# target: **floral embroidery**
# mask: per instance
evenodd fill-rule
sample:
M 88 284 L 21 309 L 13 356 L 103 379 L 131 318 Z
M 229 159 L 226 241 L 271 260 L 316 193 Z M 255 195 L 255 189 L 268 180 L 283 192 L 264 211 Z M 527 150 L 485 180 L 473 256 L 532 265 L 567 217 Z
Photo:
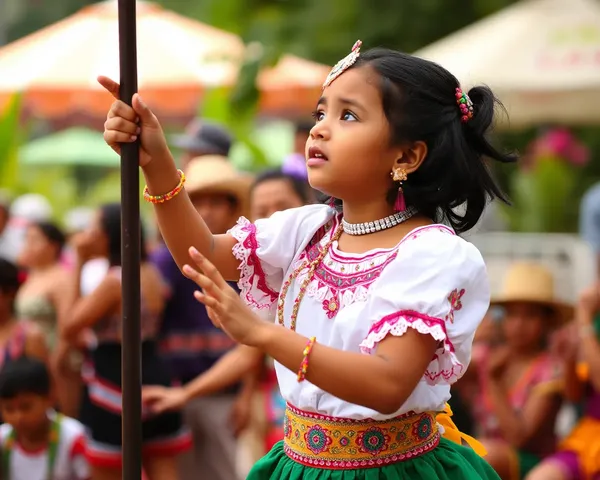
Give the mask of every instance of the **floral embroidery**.
M 450 310 L 445 320 L 451 322 L 449 323 L 454 323 L 454 312 L 462 309 L 462 304 L 461 299 L 465 293 L 465 289 L 460 289 L 462 290 L 454 289 L 447 298 L 450 303 Z
M 240 279 L 238 285 L 241 291 L 241 296 L 249 306 L 260 309 L 270 308 L 276 301 L 279 294 L 269 287 L 261 262 L 257 254 L 259 244 L 256 237 L 257 231 L 256 226 L 244 217 L 240 217 L 236 226 L 228 231 L 238 242 L 233 248 L 233 253 L 236 259 L 240 261 Z M 257 299 L 255 295 L 259 292 L 263 294 L 264 299 Z
M 341 309 L 357 302 L 366 301 L 371 284 L 378 278 L 386 266 L 394 260 L 397 254 L 397 250 L 392 251 L 386 251 L 370 257 L 360 258 L 365 265 L 357 270 L 358 265 L 351 269 L 345 267 L 341 260 L 332 260 L 330 252 L 325 256 L 325 260 L 315 271 L 313 279 L 309 284 L 306 291 L 307 295 L 320 302 L 329 319 L 334 318 Z M 297 281 L 301 283 L 308 271 L 308 264 L 318 256 L 322 245 L 318 243 L 308 246 L 294 264 L 294 270 L 300 269 Z
M 289 457 L 304 465 L 330 469 L 339 469 L 374 468 L 417 457 L 433 449 L 439 442 L 440 436 L 434 412 L 410 413 L 386 420 L 378 421 L 370 419 L 360 420 L 333 417 L 316 413 L 302 411 L 288 404 L 285 414 L 291 429 L 297 432 L 305 432 L 302 436 L 288 436 L 284 438 L 284 450 Z
M 307 448 L 310 449 L 313 454 L 317 455 L 325 450 L 332 443 L 332 439 L 328 434 L 327 430 L 323 429 L 320 425 L 313 425 L 308 431 L 305 435 L 305 440 Z
M 369 453 L 372 455 L 377 455 L 386 449 L 390 440 L 389 435 L 386 435 L 381 428 L 376 427 L 372 427 L 367 430 L 359 434 L 357 438 L 357 443 L 360 447 L 360 451 Z
M 284 423 L 283 427 L 284 437 L 289 437 L 291 433 L 291 427 L 289 419 L 286 415 L 284 418 Z
M 332 297 L 323 301 L 322 306 L 325 311 L 328 318 L 330 319 L 334 318 L 337 313 L 339 309 L 339 304 L 336 293 L 332 293 Z
M 464 367 L 456 356 L 454 346 L 448 337 L 444 320 L 432 317 L 410 310 L 404 310 L 386 316 L 371 326 L 366 338 L 360 344 L 361 353 L 370 354 L 375 350 L 377 344 L 389 335 L 402 336 L 408 328 L 412 328 L 423 334 L 430 334 L 440 345 L 428 367 L 424 375 L 427 382 L 433 385 L 442 381 L 452 384 L 461 377 Z
M 431 416 L 423 415 L 419 421 L 413 425 L 413 434 L 421 439 L 427 438 L 431 433 L 433 428 L 432 423 Z

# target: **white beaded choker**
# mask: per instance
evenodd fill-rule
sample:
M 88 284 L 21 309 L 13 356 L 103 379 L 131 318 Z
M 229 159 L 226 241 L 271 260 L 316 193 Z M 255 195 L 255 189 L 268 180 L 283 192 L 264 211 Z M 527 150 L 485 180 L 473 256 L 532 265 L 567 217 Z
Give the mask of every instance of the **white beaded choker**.
M 416 214 L 416 209 L 412 207 L 408 207 L 405 211 L 396 213 L 382 219 L 368 222 L 354 224 L 348 223 L 344 218 L 342 221 L 343 230 L 346 234 L 355 236 L 368 234 L 391 228 L 404 222 Z

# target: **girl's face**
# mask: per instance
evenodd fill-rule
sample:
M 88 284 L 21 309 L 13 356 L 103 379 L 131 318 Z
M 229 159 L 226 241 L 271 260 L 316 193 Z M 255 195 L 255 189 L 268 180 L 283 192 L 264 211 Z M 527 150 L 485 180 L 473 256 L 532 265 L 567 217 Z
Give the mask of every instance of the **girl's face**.
M 297 194 L 288 180 L 284 179 L 274 179 L 263 181 L 254 187 L 251 198 L 251 216 L 254 221 L 260 219 L 269 217 L 275 212 L 303 206 L 304 204 L 302 200 Z
M 327 87 L 326 87 L 315 111 L 316 121 L 306 145 L 306 152 L 309 181 L 313 187 L 329 195 L 348 201 L 371 201 L 379 196 L 384 199 L 387 192 L 392 185 L 390 175 L 395 162 L 402 156 L 402 150 L 397 147 L 390 147 L 390 127 L 384 113 L 381 96 L 377 86 L 379 81 L 379 76 L 368 67 L 349 69 Z M 313 158 L 322 154 L 325 158 Z
M 548 314 L 544 307 L 534 303 L 524 302 L 516 302 L 507 305 L 504 318 L 502 322 L 503 333 L 508 344 L 516 349 L 523 351 L 530 351 L 539 349 L 547 333 L 549 321 Z
M 29 268 L 33 268 L 51 263 L 57 261 L 58 246 L 48 239 L 39 227 L 32 225 L 26 229 L 23 245 L 19 254 L 18 263 L 23 266 Z

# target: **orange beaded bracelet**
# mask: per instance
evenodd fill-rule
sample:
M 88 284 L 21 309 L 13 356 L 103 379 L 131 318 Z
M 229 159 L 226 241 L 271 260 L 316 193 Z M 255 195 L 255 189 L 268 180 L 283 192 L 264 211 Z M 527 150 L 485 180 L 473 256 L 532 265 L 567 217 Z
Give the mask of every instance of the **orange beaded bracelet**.
M 184 173 L 182 170 L 178 170 L 180 180 L 176 187 L 168 193 L 161 195 L 150 195 L 147 184 L 143 191 L 143 196 L 144 200 L 150 203 L 154 204 L 158 204 L 163 203 L 170 200 L 180 193 L 183 189 L 186 178 Z
M 303 352 L 304 356 L 299 370 L 297 378 L 298 382 L 301 382 L 305 380 L 306 374 L 308 369 L 309 357 L 316 342 L 316 337 L 309 338 L 309 340 Z

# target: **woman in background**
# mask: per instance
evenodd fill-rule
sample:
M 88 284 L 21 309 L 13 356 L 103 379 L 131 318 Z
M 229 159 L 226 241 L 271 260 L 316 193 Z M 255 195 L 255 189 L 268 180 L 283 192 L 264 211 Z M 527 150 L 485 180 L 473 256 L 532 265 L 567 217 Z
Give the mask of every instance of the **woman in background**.
M 600 480 L 600 314 L 600 286 L 595 284 L 583 292 L 578 303 L 575 316 L 576 328 L 563 331 L 563 348 L 561 348 L 565 372 L 565 395 L 568 400 L 577 403 L 584 401 L 584 414 L 570 434 L 560 443 L 558 452 L 548 457 L 527 476 L 527 480 Z M 578 354 L 584 362 L 577 364 Z
M 502 293 L 491 304 L 504 308 L 504 314 L 500 325 L 504 342 L 499 346 L 480 353 L 474 364 L 479 380 L 479 393 L 475 406 L 475 416 L 481 431 L 479 437 L 489 453 L 486 458 L 503 480 L 520 480 L 546 456 L 554 451 L 555 445 L 554 426 L 561 403 L 560 390 L 561 372 L 560 365 L 547 349 L 548 337 L 554 328 L 572 319 L 572 308 L 555 300 L 552 274 L 540 265 L 525 263 L 514 263 L 506 275 Z
M 108 204 L 100 209 L 92 226 L 74 240 L 77 256 L 74 279 L 70 292 L 71 305 L 67 319 L 61 326 L 61 334 L 66 341 L 73 343 L 86 328 L 92 328 L 97 340 L 97 345 L 90 354 L 90 362 L 85 368 L 84 377 L 86 389 L 82 405 L 81 420 L 88 430 L 86 455 L 93 470 L 93 480 L 117 480 L 121 479 L 122 445 L 121 416 L 121 326 L 122 318 L 121 267 L 121 212 L 119 204 Z M 170 385 L 171 381 L 166 368 L 159 356 L 155 340 L 165 303 L 166 291 L 159 273 L 147 260 L 144 238 L 142 233 L 141 268 L 142 378 L 144 384 Z M 143 451 L 144 469 L 150 480 L 178 480 L 175 456 L 191 446 L 191 436 L 182 427 L 181 415 L 177 412 L 151 416 L 147 410 L 143 414 Z M 81 269 L 87 260 L 100 255 L 109 260 L 110 268 L 103 281 L 91 294 L 81 298 Z
M 34 323 L 43 332 L 48 349 L 52 352 L 50 366 L 55 384 L 58 406 L 65 415 L 77 418 L 81 396 L 81 357 L 75 349 L 57 339 L 58 325 L 67 313 L 69 299 L 68 290 L 71 274 L 61 260 L 66 240 L 64 233 L 56 224 L 45 221 L 38 221 L 30 224 L 25 231 L 24 242 L 18 258 L 19 265 L 27 270 L 27 278 L 17 294 L 15 306 L 18 319 Z

